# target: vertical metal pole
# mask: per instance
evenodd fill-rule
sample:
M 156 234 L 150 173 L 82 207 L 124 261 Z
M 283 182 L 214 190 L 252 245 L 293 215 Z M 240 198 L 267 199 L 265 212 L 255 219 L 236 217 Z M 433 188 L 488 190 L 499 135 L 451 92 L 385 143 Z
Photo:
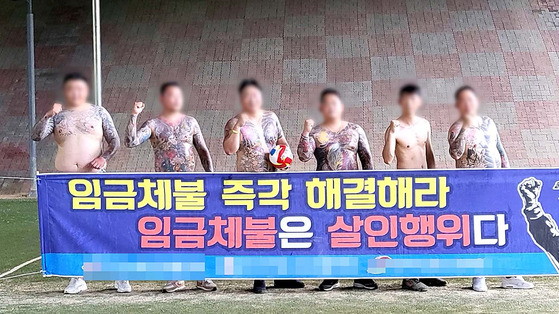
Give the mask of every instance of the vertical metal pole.
M 94 101 L 96 105 L 102 106 L 102 87 L 101 64 L 101 51 L 100 28 L 100 0 L 92 0 L 93 30 L 93 60 L 94 92 Z
M 28 59 L 27 72 L 28 94 L 28 116 L 30 129 L 35 125 L 35 85 L 34 40 L 34 30 L 32 6 L 32 0 L 27 0 L 28 4 L 27 25 L 27 45 Z M 29 174 L 33 179 L 31 187 L 28 196 L 35 197 L 37 192 L 36 179 L 37 166 L 36 165 L 36 145 L 34 141 L 30 139 L 29 142 Z

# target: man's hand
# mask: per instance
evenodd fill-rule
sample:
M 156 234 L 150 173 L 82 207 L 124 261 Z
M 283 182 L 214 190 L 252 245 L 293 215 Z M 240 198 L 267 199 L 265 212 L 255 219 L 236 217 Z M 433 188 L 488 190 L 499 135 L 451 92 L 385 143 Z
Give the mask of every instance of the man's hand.
M 52 107 L 52 109 L 47 112 L 46 116 L 51 117 L 52 117 L 59 113 L 62 109 L 62 105 L 59 103 L 54 103 Z
M 237 121 L 234 127 L 234 129 L 239 129 L 243 127 L 246 122 L 247 121 L 249 120 L 248 115 L 244 113 L 242 113 L 238 115 Z
M 106 167 L 106 163 L 107 163 L 105 158 L 101 157 L 96 157 L 92 162 L 91 160 L 90 165 L 92 168 L 99 169 L 103 169 Z
M 308 136 L 310 133 L 315 124 L 315 122 L 311 119 L 306 119 L 304 123 L 303 135 Z
M 540 196 L 542 185 L 542 181 L 534 178 L 535 177 L 531 177 L 523 180 L 518 186 L 518 191 L 522 199 L 527 210 L 531 210 L 533 206 L 537 204 Z
M 389 132 L 392 134 L 397 134 L 399 132 L 400 128 L 400 122 L 396 120 L 392 120 L 389 127 Z
M 132 111 L 133 115 L 137 115 L 141 113 L 145 107 L 145 104 L 142 102 L 135 102 L 134 106 Z

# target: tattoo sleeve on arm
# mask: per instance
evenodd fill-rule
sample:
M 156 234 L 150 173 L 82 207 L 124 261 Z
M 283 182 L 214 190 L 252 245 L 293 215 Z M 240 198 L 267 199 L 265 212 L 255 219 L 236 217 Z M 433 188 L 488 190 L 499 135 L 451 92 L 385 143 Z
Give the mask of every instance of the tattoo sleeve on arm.
M 450 127 L 448 139 L 450 147 L 449 152 L 452 158 L 456 160 L 460 159 L 465 152 L 466 144 L 465 135 L 464 137 L 465 130 L 462 126 L 462 124 L 456 123 Z
M 141 144 L 150 138 L 152 131 L 149 125 L 149 121 L 147 121 L 143 124 L 139 130 L 137 130 L 137 115 L 131 115 L 127 126 L 125 140 L 125 145 L 130 148 L 137 146 Z
M 49 117 L 45 116 L 43 118 L 36 123 L 32 130 L 32 132 L 31 137 L 33 141 L 40 141 L 49 136 L 54 130 L 54 118 L 53 116 Z
M 310 160 L 312 157 L 314 153 L 315 147 L 316 149 L 316 144 L 313 137 L 310 134 L 309 136 L 301 135 L 297 150 L 297 155 L 298 153 L 299 158 L 302 162 L 306 162 Z
M 510 165 L 508 157 L 506 152 L 501 141 L 501 139 L 496 127 L 496 126 L 492 120 L 491 122 L 494 127 L 496 133 L 497 143 L 496 142 L 498 152 L 499 152 L 501 159 L 501 167 L 504 168 L 510 168 Z
M 224 133 L 223 148 L 226 154 L 229 155 L 235 154 L 239 150 L 241 143 L 241 139 L 242 135 L 234 133 L 232 131 L 236 124 L 238 120 L 235 118 L 231 118 L 226 124 L 224 129 Z
M 372 155 L 370 149 L 368 140 L 364 131 L 360 126 L 357 130 L 359 134 L 358 150 L 358 154 L 362 165 L 363 170 L 373 170 L 373 162 Z
M 104 151 L 101 157 L 108 161 L 116 152 L 120 146 L 120 139 L 111 116 L 104 108 L 100 108 L 101 112 L 102 124 L 103 132 L 103 136 L 108 145 L 106 151 Z
M 278 117 L 274 114 L 276 120 L 278 133 L 278 140 L 283 139 L 285 139 L 285 137 L 283 129 L 281 125 Z M 285 141 L 286 143 L 287 146 L 287 141 Z
M 193 136 L 193 144 L 196 149 L 200 159 L 203 167 L 206 172 L 213 172 L 214 170 L 212 161 L 210 153 L 207 147 L 204 139 L 199 125 L 195 119 L 193 122 L 194 133 Z

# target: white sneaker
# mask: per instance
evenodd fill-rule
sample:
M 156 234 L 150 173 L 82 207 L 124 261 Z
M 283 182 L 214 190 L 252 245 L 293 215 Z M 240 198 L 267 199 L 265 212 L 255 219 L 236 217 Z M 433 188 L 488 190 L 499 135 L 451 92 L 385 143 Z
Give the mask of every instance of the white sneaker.
M 67 287 L 65 288 L 64 293 L 67 294 L 77 294 L 83 291 L 87 290 L 87 285 L 83 278 L 79 277 L 74 277 L 72 278 L 71 278 L 69 283 Z
M 510 277 L 503 277 L 502 279 L 502 283 L 501 287 L 503 288 L 516 289 L 530 289 L 534 287 L 532 283 L 525 281 L 522 276 L 514 276 Z
M 208 279 L 207 279 L 203 281 L 197 281 L 196 287 L 199 289 L 206 291 L 215 291 L 217 290 L 217 286 L 212 280 Z
M 474 291 L 479 292 L 484 292 L 488 291 L 488 288 L 486 284 L 485 277 L 474 277 L 472 281 L 472 287 Z
M 184 281 L 168 281 L 166 285 L 162 287 L 165 292 L 174 292 L 186 289 L 186 287 Z
M 118 293 L 130 293 L 132 290 L 131 286 L 127 280 L 118 280 L 116 281 L 115 282 L 115 288 L 116 288 Z

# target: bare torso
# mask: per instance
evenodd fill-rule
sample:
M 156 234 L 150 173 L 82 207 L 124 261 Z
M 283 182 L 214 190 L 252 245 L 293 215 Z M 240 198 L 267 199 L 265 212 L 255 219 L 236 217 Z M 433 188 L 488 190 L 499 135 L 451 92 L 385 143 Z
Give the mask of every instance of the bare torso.
M 450 128 L 449 132 L 450 154 L 456 161 L 456 168 L 494 168 L 509 167 L 508 160 L 500 139 L 495 123 L 488 116 L 479 117 L 477 125 L 463 127 L 463 121 L 456 121 Z
M 298 153 L 300 160 L 306 162 L 314 155 L 317 161 L 317 171 L 358 170 L 358 156 L 361 160 L 362 166 L 365 170 L 373 169 L 372 163 L 372 159 L 367 139 L 363 130 L 359 125 L 347 122 L 346 124 L 339 132 L 334 132 L 320 125 L 313 128 L 309 135 L 301 137 L 298 148 Z
M 64 110 L 52 117 L 47 119 L 44 118 L 38 122 L 34 129 L 33 136 L 34 140 L 40 140 L 52 133 L 58 146 L 55 162 L 55 168 L 61 172 L 97 172 L 100 170 L 91 167 L 90 162 L 97 157 L 105 155 L 103 152 L 103 138 L 109 136 L 113 138 L 109 141 L 109 146 L 106 157 L 107 160 L 112 156 L 118 147 L 119 140 L 112 120 L 104 108 L 88 104 L 81 108 L 74 110 Z M 105 134 L 107 123 L 110 123 L 112 128 L 111 134 Z
M 278 170 L 268 161 L 268 153 L 276 144 L 280 138 L 284 138 L 284 134 L 278 118 L 273 112 L 265 111 L 262 116 L 261 122 L 257 123 L 247 120 L 240 130 L 241 136 L 240 146 L 236 154 L 237 158 L 236 165 L 237 171 L 242 172 L 272 172 Z M 237 116 L 228 121 L 225 128 L 225 135 L 227 138 L 237 121 Z
M 191 172 L 195 170 L 195 156 L 194 149 L 198 151 L 203 166 L 206 171 L 213 171 L 213 165 L 199 126 L 196 120 L 192 117 L 185 115 L 175 123 L 166 122 L 161 118 L 150 119 L 143 124 L 139 130 L 136 130 L 136 122 L 137 116 L 132 115 L 127 129 L 126 144 L 130 148 L 138 145 L 149 139 L 154 153 L 154 163 L 155 171 L 160 172 Z
M 398 169 L 427 169 L 426 148 L 430 130 L 430 126 L 426 119 L 419 118 L 417 122 L 410 126 L 406 126 L 401 122 L 396 138 L 396 142 L 395 155 Z

